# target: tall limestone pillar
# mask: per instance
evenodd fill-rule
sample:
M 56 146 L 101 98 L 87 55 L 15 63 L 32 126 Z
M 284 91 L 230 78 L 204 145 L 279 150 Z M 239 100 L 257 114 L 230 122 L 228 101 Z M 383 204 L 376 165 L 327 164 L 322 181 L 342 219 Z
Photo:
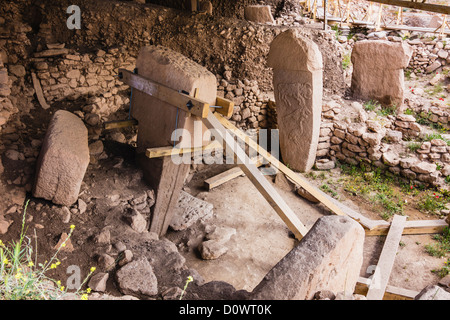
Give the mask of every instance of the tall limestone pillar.
M 210 140 L 206 126 L 202 124 L 199 118 L 137 90 L 133 90 L 131 114 L 138 121 L 137 158 L 140 165 L 143 170 L 145 179 L 155 191 L 156 200 L 152 210 L 152 215 L 150 223 L 150 231 L 157 233 L 161 236 L 165 234 L 173 216 L 173 209 L 177 202 L 184 182 L 189 172 L 190 164 L 175 162 L 170 156 L 150 159 L 146 157 L 145 153 L 148 148 L 171 146 L 175 145 L 180 148 L 197 147 L 208 144 Z M 198 89 L 198 98 L 212 105 L 215 103 L 217 90 L 215 76 L 206 69 L 181 54 L 161 46 L 146 46 L 141 49 L 136 62 L 136 70 L 139 75 L 178 91 L 184 91 L 193 97 L 195 89 Z M 173 130 L 183 131 L 175 136 Z
M 323 65 L 321 52 L 318 47 L 312 40 L 299 36 L 295 30 L 288 30 L 277 36 L 271 44 L 267 62 L 269 67 L 273 68 L 273 82 L 277 111 L 277 118 L 280 140 L 280 149 L 283 161 L 292 169 L 305 172 L 311 169 L 314 164 L 320 129 L 323 87 Z
M 351 91 L 354 98 L 366 100 L 376 100 L 385 105 L 393 105 L 400 109 L 404 101 L 404 70 L 409 64 L 413 51 L 409 44 L 385 41 L 371 40 L 368 40 L 355 43 L 351 57 L 353 68 L 351 87 Z

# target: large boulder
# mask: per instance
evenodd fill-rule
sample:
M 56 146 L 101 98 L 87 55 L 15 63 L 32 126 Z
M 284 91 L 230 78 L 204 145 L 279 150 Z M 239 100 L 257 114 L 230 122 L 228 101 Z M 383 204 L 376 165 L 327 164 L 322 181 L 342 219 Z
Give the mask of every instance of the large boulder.
M 403 42 L 394 42 L 374 40 L 368 40 L 355 43 L 352 53 L 351 58 L 353 65 L 351 88 L 352 93 L 355 98 L 366 100 L 374 99 L 385 105 L 395 105 L 399 107 L 403 104 L 404 98 L 404 70 L 408 65 L 413 52 L 412 48 L 407 44 Z
M 146 258 L 142 258 L 128 263 L 116 272 L 116 278 L 120 291 L 124 294 L 135 296 L 153 296 L 158 294 L 158 283 L 152 267 Z
M 33 191 L 33 196 L 39 198 L 43 198 L 51 201 L 56 204 L 69 206 L 77 201 L 82 181 L 84 177 L 90 158 L 88 143 L 88 131 L 81 119 L 70 112 L 63 110 L 59 110 L 54 115 L 50 123 L 39 154 Z
M 288 253 L 264 278 L 256 287 L 250 295 L 250 299 L 263 300 L 311 300 L 317 291 L 326 290 L 334 292 L 343 291 L 353 293 L 358 279 L 363 260 L 363 248 L 365 233 L 361 225 L 347 216 L 324 216 L 318 220 L 297 246 Z

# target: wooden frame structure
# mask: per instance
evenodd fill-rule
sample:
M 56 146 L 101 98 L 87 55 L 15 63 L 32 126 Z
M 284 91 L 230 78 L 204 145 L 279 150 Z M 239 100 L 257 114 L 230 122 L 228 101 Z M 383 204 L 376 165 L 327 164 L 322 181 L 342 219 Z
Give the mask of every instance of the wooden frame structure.
M 341 215 L 347 215 L 360 223 L 366 231 L 366 235 L 388 235 L 372 279 L 360 278 L 355 293 L 366 293 L 368 299 L 381 299 L 385 298 L 404 299 L 413 299 L 417 292 L 389 286 L 388 282 L 398 248 L 401 236 L 407 234 L 439 233 L 449 224 L 442 220 L 432 220 L 406 221 L 406 217 L 395 215 L 391 223 L 381 220 L 371 220 L 340 203 L 309 183 L 305 178 L 291 170 L 243 132 L 230 123 L 227 119 L 232 113 L 233 103 L 222 98 L 216 100 L 223 108 L 212 111 L 208 104 L 196 98 L 161 85 L 125 70 L 121 70 L 121 80 L 136 89 L 156 97 L 180 109 L 194 112 L 201 117 L 204 124 L 210 129 L 215 129 L 216 140 L 207 146 L 201 148 L 183 149 L 168 147 L 147 149 L 146 156 L 151 158 L 162 157 L 166 163 L 170 160 L 170 155 L 188 152 L 202 152 L 209 149 L 219 148 L 229 148 L 233 151 L 238 167 L 210 179 L 208 190 L 243 174 L 247 176 L 276 212 L 299 241 L 304 237 L 308 230 L 277 192 L 272 185 L 258 169 L 265 160 L 284 174 L 293 182 L 307 191 L 334 214 Z M 243 141 L 250 148 L 257 151 L 258 157 L 250 159 L 242 148 L 234 141 L 234 136 Z M 170 223 L 170 215 L 153 217 L 156 225 L 153 229 L 160 229 Z M 183 183 L 180 174 L 176 184 Z
M 236 144 L 230 132 L 255 151 L 266 161 L 282 172 L 296 184 L 306 190 L 333 213 L 339 215 L 348 215 L 357 221 L 365 228 L 368 235 L 379 235 L 386 234 L 391 224 L 383 220 L 371 220 L 342 204 L 311 184 L 304 178 L 287 167 L 243 132 L 230 123 L 227 119 L 232 113 L 233 103 L 227 99 L 217 98 L 216 102 L 222 106 L 213 113 L 209 104 L 186 94 L 169 88 L 124 69 L 119 69 L 119 76 L 121 80 L 134 88 L 168 103 L 176 107 L 199 116 L 208 128 L 216 130 L 221 141 L 212 143 L 208 146 L 202 148 L 182 150 L 170 147 L 154 148 L 147 150 L 146 157 L 159 157 L 186 152 L 193 152 L 213 148 L 228 147 L 233 151 L 238 164 L 243 173 L 250 179 L 299 240 L 307 231 L 292 211 L 259 171 L 257 163 L 246 155 L 243 149 Z M 411 221 L 406 223 L 405 229 L 408 234 L 420 233 L 441 232 L 447 224 L 441 220 L 423 220 L 416 222 Z
M 362 19 L 358 20 L 352 13 L 351 6 L 351 0 L 343 0 L 344 10 L 341 10 L 341 0 L 330 0 L 331 11 L 326 8 L 327 4 L 324 0 L 321 8 L 319 5 L 319 0 L 306 0 L 307 11 L 310 12 L 313 19 L 324 21 L 324 25 L 328 22 L 341 24 L 341 26 L 360 25 L 364 25 L 373 26 L 375 30 L 402 30 L 422 32 L 437 33 L 442 37 L 446 34 L 450 34 L 450 26 L 447 17 L 450 13 L 450 6 L 440 5 L 402 0 L 364 0 L 369 2 L 369 6 L 365 15 Z M 402 8 L 408 8 L 432 12 L 436 14 L 443 15 L 443 23 L 438 28 L 428 28 L 403 26 L 403 12 Z M 384 6 L 395 6 L 399 8 L 396 20 L 394 24 L 389 24 L 384 20 L 383 9 Z M 371 18 L 373 11 L 373 4 L 378 4 L 378 11 L 373 21 Z M 333 16 L 326 15 L 327 11 Z M 312 5 L 308 2 L 313 1 Z M 319 13 L 319 10 L 324 11 Z

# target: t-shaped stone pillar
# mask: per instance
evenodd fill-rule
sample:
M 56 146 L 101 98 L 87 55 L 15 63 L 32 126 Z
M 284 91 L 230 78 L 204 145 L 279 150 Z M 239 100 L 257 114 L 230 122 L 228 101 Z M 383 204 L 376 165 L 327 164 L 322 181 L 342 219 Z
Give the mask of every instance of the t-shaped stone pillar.
M 199 118 L 158 99 L 137 90 L 133 90 L 131 115 L 138 121 L 137 154 L 138 161 L 143 170 L 145 179 L 155 191 L 156 201 L 153 207 L 150 225 L 150 231 L 157 233 L 161 236 L 165 234 L 173 216 L 173 209 L 177 202 L 186 177 L 189 172 L 190 164 L 175 164 L 170 156 L 160 158 L 148 159 L 145 154 L 147 148 L 173 146 L 175 140 L 177 147 L 183 148 L 197 147 L 208 144 L 210 141 L 207 129 Z M 164 47 L 158 46 L 148 46 L 141 49 L 136 62 L 136 70 L 139 75 L 160 84 L 179 91 L 183 91 L 192 96 L 197 88 L 198 92 L 197 98 L 213 105 L 215 104 L 217 89 L 215 76 L 205 68 L 197 64 L 183 55 Z M 182 130 L 177 135 L 173 134 L 175 129 Z
M 312 41 L 298 35 L 296 30 L 288 30 L 277 36 L 271 44 L 267 64 L 273 68 L 273 82 L 277 111 L 277 118 L 279 130 L 281 154 L 284 162 L 293 169 L 303 172 L 310 170 L 314 164 L 320 129 L 323 87 L 323 66 L 321 53 L 317 45 Z

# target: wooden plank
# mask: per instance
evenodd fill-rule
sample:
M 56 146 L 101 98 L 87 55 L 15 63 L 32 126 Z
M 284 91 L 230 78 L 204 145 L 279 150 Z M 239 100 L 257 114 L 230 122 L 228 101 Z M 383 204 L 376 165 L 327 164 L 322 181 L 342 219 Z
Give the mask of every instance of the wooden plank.
M 131 71 L 124 69 L 119 69 L 119 79 L 133 88 L 170 104 L 171 105 L 202 118 L 206 118 L 209 111 L 209 105 L 208 103 L 160 84 L 156 82 L 131 72 Z
M 433 28 L 429 28 L 415 27 L 407 26 L 387 25 L 389 26 L 385 26 L 381 27 L 384 29 L 393 30 L 404 30 L 412 32 L 417 32 L 432 33 L 436 33 L 441 32 L 444 34 L 450 34 L 450 29 L 444 29 L 444 30 L 437 28 L 439 29 Z
M 271 164 L 308 192 L 335 214 L 340 215 L 347 215 L 358 221 L 365 227 L 370 230 L 378 226 L 384 221 L 379 222 L 370 220 L 359 213 L 349 208 L 335 200 L 311 184 L 304 178 L 291 170 L 254 141 L 243 132 L 237 128 L 221 115 L 216 113 L 214 114 L 223 126 L 231 131 L 242 140 L 250 147 L 256 151 L 262 156 Z
M 450 14 L 450 6 L 433 4 L 426 3 L 420 2 L 416 2 L 401 0 L 367 0 L 369 1 L 384 4 L 403 7 L 414 9 L 422 10 L 426 11 L 439 13 L 446 14 Z
M 274 209 L 287 226 L 294 234 L 294 235 L 299 241 L 308 231 L 298 218 L 266 178 L 251 161 L 244 151 L 235 141 L 218 119 L 210 111 L 208 116 L 202 120 L 208 128 L 215 130 L 216 137 L 220 138 L 228 148 L 232 149 L 238 164 L 242 170 L 258 190 Z M 221 114 L 220 116 L 225 119 Z
M 413 220 L 411 221 L 406 221 L 403 232 L 403 235 L 407 235 L 430 234 L 439 233 L 443 232 L 443 229 L 449 225 L 443 220 Z M 366 236 L 383 235 L 387 235 L 389 230 L 390 225 L 383 224 L 378 226 L 371 230 L 366 230 Z
M 219 97 L 217 97 L 216 100 L 216 106 L 218 106 L 222 108 L 217 108 L 215 111 L 221 114 L 227 118 L 229 118 L 232 116 L 234 109 L 234 102 L 231 101 L 227 99 Z
M 161 237 L 165 235 L 172 220 L 175 213 L 174 209 L 177 205 L 180 193 L 184 184 L 186 178 L 190 170 L 190 164 L 175 164 L 170 157 L 152 158 L 148 158 L 143 154 L 137 154 L 137 162 L 140 163 L 146 180 L 155 193 L 155 203 L 151 209 L 150 222 L 149 231 L 157 233 Z
M 240 176 L 245 175 L 244 173 L 240 167 L 234 167 L 221 173 L 217 175 L 205 180 L 204 183 L 207 190 L 209 191 L 235 178 Z M 252 160 L 255 164 L 258 167 L 262 165 L 262 157 L 257 157 L 256 159 L 252 158 Z
M 133 126 L 138 124 L 138 121 L 135 119 L 128 119 L 126 120 L 122 120 L 105 122 L 104 125 L 104 129 L 107 130 L 122 128 Z
M 146 149 L 146 156 L 149 158 L 155 158 L 162 157 L 166 156 L 179 155 L 187 153 L 191 153 L 192 155 L 195 153 L 213 149 L 222 149 L 222 144 L 215 140 L 209 144 L 205 146 L 201 147 L 189 148 L 176 148 L 169 146 L 165 147 L 151 148 Z
M 382 300 L 413 300 L 420 292 L 412 290 L 396 287 L 387 284 L 385 293 Z M 358 281 L 356 284 L 354 293 L 357 294 L 366 295 L 368 291 L 368 286 L 371 280 L 363 277 L 359 277 Z
M 366 296 L 368 300 L 382 300 L 385 293 L 394 263 L 403 230 L 406 220 L 406 216 L 394 215 L 389 232 L 387 236 L 377 265 L 368 288 L 368 291 Z

